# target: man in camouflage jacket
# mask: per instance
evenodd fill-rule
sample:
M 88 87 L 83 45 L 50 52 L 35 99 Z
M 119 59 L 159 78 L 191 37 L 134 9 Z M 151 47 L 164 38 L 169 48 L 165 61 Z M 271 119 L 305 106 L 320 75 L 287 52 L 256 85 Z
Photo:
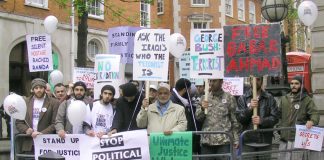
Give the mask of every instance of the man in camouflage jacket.
M 234 147 L 238 147 L 239 139 L 239 134 L 238 134 L 240 127 L 237 121 L 235 116 L 235 112 L 237 105 L 235 98 L 230 94 L 223 91 L 222 87 L 223 79 L 215 79 L 210 81 L 211 92 L 209 92 L 208 97 L 208 101 L 204 100 L 204 96 L 203 95 L 202 100 L 195 113 L 198 120 L 203 122 L 202 131 L 218 131 L 230 133 L 234 138 Z M 201 150 L 202 154 L 213 154 L 230 153 L 230 141 L 229 137 L 224 134 L 203 134 L 201 137 L 201 142 L 202 146 Z M 209 113 L 205 114 L 203 111 L 207 109 Z M 205 158 L 205 160 L 213 159 L 215 158 Z

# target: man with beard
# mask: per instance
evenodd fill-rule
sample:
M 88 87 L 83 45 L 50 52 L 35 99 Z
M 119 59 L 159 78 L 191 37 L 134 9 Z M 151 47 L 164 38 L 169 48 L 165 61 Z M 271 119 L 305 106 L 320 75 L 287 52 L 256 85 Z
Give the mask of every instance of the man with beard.
M 100 138 L 104 135 L 105 135 L 109 132 L 112 125 L 112 123 L 115 111 L 115 107 L 112 103 L 113 99 L 114 99 L 115 91 L 114 87 L 110 85 L 106 85 L 101 89 L 100 100 L 93 103 L 93 105 L 92 109 L 88 109 L 87 117 L 85 121 L 89 125 L 84 125 L 85 129 L 84 129 L 86 134 L 93 137 L 96 136 Z M 92 126 L 92 130 L 90 127 L 88 126 Z
M 170 100 L 170 86 L 165 83 L 159 83 L 157 91 L 157 101 L 150 105 L 148 99 L 143 99 L 143 104 L 139 113 L 136 120 L 138 127 L 143 128 L 147 128 L 148 133 L 155 132 L 163 132 L 167 134 L 171 134 L 172 132 L 179 131 L 186 131 L 187 126 L 187 122 L 185 114 L 185 111 L 183 107 L 177 104 L 172 103 Z
M 223 79 L 211 79 L 210 82 L 210 91 L 208 94 L 208 101 L 204 100 L 204 96 L 202 96 L 202 100 L 198 106 L 196 113 L 198 121 L 203 122 L 202 131 L 214 131 L 227 132 L 233 136 L 234 140 L 234 147 L 237 148 L 239 141 L 239 133 L 240 126 L 236 119 L 235 114 L 235 110 L 237 106 L 235 98 L 229 93 L 223 91 L 222 87 Z M 202 134 L 201 137 L 201 154 L 222 154 L 230 152 L 230 138 L 223 134 Z M 221 160 L 227 159 L 223 157 L 218 157 L 216 158 L 200 158 L 206 160 L 212 160 L 216 159 Z M 207 114 L 204 113 L 205 109 L 209 109 Z
M 65 134 L 67 133 L 74 134 L 78 134 L 83 133 L 82 126 L 72 126 L 72 125 L 69 121 L 67 115 L 67 109 L 70 104 L 74 101 L 79 100 L 83 101 L 86 105 L 91 104 L 92 104 L 92 102 L 91 98 L 85 96 L 85 91 L 86 93 L 87 88 L 84 82 L 79 81 L 75 83 L 72 88 L 73 89 L 73 93 L 70 99 L 63 101 L 60 105 L 57 114 L 55 123 L 55 127 L 56 131 L 61 138 L 65 138 Z
M 238 102 L 238 106 L 236 110 L 236 117 L 243 127 L 241 131 L 242 132 L 246 130 L 253 130 L 253 125 L 257 125 L 261 129 L 273 128 L 278 122 L 278 109 L 277 104 L 273 96 L 268 93 L 262 89 L 263 77 L 261 77 L 256 79 L 257 99 L 253 99 L 253 90 L 252 88 L 243 95 L 239 97 Z M 269 132 L 252 132 L 245 134 L 243 144 L 243 152 L 250 152 L 267 151 L 271 150 L 273 131 Z M 262 156 L 258 156 L 259 158 L 264 160 L 271 159 L 271 154 L 263 154 Z M 253 117 L 253 109 L 258 107 L 258 115 Z M 252 78 L 250 78 L 251 85 L 252 87 Z M 251 156 L 248 157 L 251 158 Z
M 55 129 L 54 125 L 55 123 L 55 119 L 59 105 L 59 101 L 55 99 L 50 97 L 45 93 L 46 85 L 46 81 L 37 77 L 36 79 L 32 80 L 31 85 L 32 91 L 32 95 L 26 99 L 27 110 L 25 120 L 16 120 L 16 127 L 19 133 L 30 135 L 34 138 L 38 135 L 43 134 L 51 134 L 55 133 Z M 22 143 L 22 151 L 26 153 L 33 152 L 33 143 L 32 139 L 24 139 Z
M 317 107 L 310 96 L 309 96 L 307 92 L 302 86 L 302 76 L 297 75 L 291 80 L 290 84 L 291 92 L 285 96 L 281 97 L 279 108 L 279 116 L 280 120 L 279 127 L 293 127 L 296 125 L 306 125 L 306 128 L 310 129 L 313 125 L 318 125 L 320 119 L 319 114 Z M 279 150 L 285 150 L 294 148 L 295 134 L 295 130 L 281 131 L 281 139 L 280 143 Z M 302 152 L 297 153 L 295 152 L 291 153 L 281 152 L 278 159 L 283 159 L 287 160 L 293 157 L 303 157 Z
M 116 113 L 114 117 L 113 122 L 111 129 L 112 129 L 109 133 L 109 135 L 119 132 L 120 132 L 139 129 L 136 123 L 136 119 L 137 115 L 140 110 L 140 107 L 144 98 L 140 92 L 139 93 L 136 87 L 133 83 L 130 82 L 123 85 L 122 88 L 123 97 L 119 97 L 117 100 L 116 105 Z

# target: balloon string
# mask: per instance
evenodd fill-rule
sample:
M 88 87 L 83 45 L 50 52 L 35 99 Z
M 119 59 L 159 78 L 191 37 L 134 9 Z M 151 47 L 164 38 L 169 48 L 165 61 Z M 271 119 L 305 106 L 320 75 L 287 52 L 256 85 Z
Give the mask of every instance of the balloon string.
M 29 128 L 31 128 L 29 124 L 28 124 L 26 120 L 24 120 L 26 124 L 28 127 Z

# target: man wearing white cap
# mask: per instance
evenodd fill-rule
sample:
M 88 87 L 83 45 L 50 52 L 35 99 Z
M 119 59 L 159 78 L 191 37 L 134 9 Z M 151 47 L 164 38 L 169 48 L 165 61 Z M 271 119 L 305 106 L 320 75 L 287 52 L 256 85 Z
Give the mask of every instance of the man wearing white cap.
M 186 131 L 187 127 L 187 122 L 185 114 L 185 111 L 183 107 L 177 104 L 172 103 L 170 99 L 170 86 L 165 83 L 159 83 L 157 90 L 158 93 L 156 102 L 150 105 L 147 99 L 144 99 L 141 109 L 137 117 L 136 121 L 138 127 L 143 128 L 147 128 L 148 133 L 155 132 L 163 132 L 167 134 L 171 134 L 175 131 Z
M 153 84 L 151 86 L 150 84 L 149 93 L 149 104 L 150 104 L 154 103 L 157 99 L 157 86 Z

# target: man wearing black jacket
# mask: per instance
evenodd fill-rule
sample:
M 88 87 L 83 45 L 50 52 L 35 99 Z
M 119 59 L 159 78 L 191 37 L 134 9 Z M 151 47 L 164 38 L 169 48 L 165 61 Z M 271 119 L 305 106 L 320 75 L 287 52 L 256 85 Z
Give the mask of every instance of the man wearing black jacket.
M 116 112 L 114 117 L 112 126 L 109 135 L 119 132 L 120 132 L 139 129 L 137 126 L 136 121 L 137 114 L 138 114 L 141 108 L 142 102 L 144 98 L 137 89 L 135 85 L 134 84 L 130 82 L 123 85 L 122 89 L 123 97 L 118 98 L 117 102 L 116 103 Z
M 238 107 L 236 110 L 236 117 L 238 122 L 240 122 L 243 128 L 242 131 L 249 130 L 253 129 L 253 125 L 258 125 L 258 128 L 262 129 L 273 128 L 278 122 L 278 107 L 274 97 L 262 89 L 262 85 L 263 77 L 257 79 L 257 99 L 253 99 L 253 88 L 246 92 L 238 99 Z M 257 133 L 251 132 L 253 133 L 247 134 L 243 137 L 243 152 L 251 152 L 264 151 L 271 150 L 271 146 L 272 142 L 273 132 L 262 132 L 264 133 L 256 132 Z M 271 154 L 266 154 L 259 158 L 266 160 L 271 158 Z M 257 116 L 253 116 L 253 108 L 257 108 L 258 112 Z

